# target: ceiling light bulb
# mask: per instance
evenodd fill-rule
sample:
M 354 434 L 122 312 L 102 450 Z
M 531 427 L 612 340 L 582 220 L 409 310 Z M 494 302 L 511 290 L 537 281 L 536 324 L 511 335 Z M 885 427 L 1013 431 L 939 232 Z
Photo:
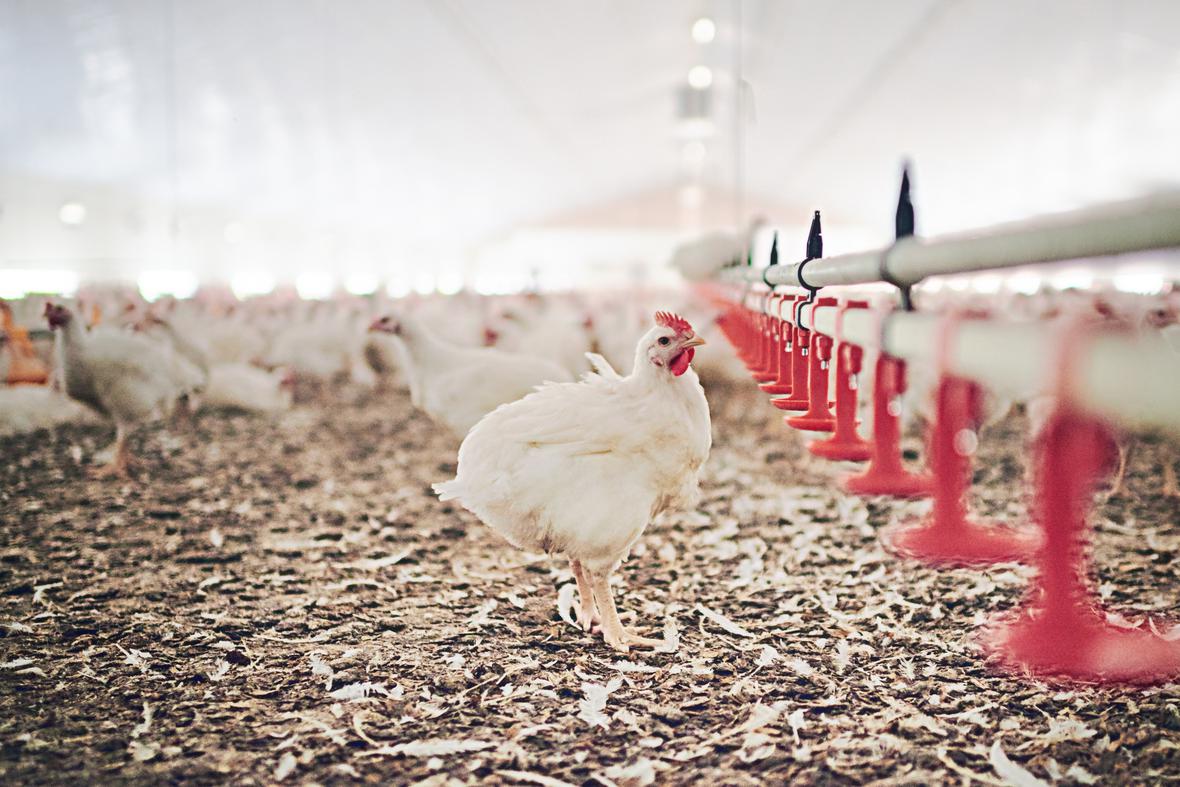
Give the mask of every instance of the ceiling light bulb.
M 709 88 L 712 84 L 713 80 L 713 72 L 708 66 L 698 65 L 690 69 L 688 76 L 688 81 L 690 86 L 696 89 L 701 90 Z
M 692 37 L 697 43 L 704 44 L 708 44 L 714 40 L 716 33 L 716 26 L 713 20 L 707 17 L 703 17 L 696 20 L 692 27 Z
M 76 202 L 67 202 L 62 205 L 59 210 L 59 218 L 62 223 L 67 225 L 74 226 L 81 225 L 86 220 L 87 210 L 83 204 Z

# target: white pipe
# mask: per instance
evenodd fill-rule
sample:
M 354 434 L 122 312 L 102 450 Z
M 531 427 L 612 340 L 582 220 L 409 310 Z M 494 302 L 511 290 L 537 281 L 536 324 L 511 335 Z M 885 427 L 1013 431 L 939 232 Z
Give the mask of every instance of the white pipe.
M 1018 224 L 1002 225 L 969 233 L 935 239 L 906 238 L 884 249 L 818 259 L 810 262 L 768 267 L 736 267 L 721 272 L 722 280 L 734 282 L 764 282 L 776 286 L 804 286 L 798 273 L 802 265 L 806 286 L 817 287 L 883 282 L 883 258 L 890 278 L 900 285 L 913 285 L 930 276 L 978 271 L 1038 263 L 1097 257 L 1159 249 L 1180 248 L 1180 192 L 1171 192 L 1140 199 L 1044 217 Z
M 1078 404 L 1127 428 L 1161 428 L 1180 433 L 1180 355 L 1159 335 L 1130 336 L 1105 334 L 1088 341 L 1076 368 L 1078 387 L 1075 393 Z M 1003 396 L 1026 402 L 1035 395 L 1053 393 L 1057 338 L 1054 331 L 1042 323 L 999 322 L 990 320 L 960 320 L 948 356 L 950 372 L 977 381 Z M 844 339 L 867 348 L 883 348 L 891 355 L 928 366 L 936 366 L 941 320 L 940 316 L 908 312 L 894 312 L 884 318 L 884 331 L 878 313 L 862 309 L 845 312 L 842 329 Z M 823 334 L 835 337 L 837 308 L 816 307 L 813 327 Z M 803 309 L 803 326 L 811 326 L 811 308 Z

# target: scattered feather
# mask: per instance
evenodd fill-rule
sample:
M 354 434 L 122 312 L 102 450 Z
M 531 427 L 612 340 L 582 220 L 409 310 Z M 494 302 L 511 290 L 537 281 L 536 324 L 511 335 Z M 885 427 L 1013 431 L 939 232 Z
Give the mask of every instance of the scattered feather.
M 995 771 L 1000 778 L 1013 787 L 1048 787 L 1047 783 L 1036 777 L 1022 766 L 1009 759 L 1002 747 L 1001 741 L 997 738 L 993 743 L 990 752 L 989 761 Z
M 585 681 L 581 686 L 585 697 L 579 701 L 579 709 L 578 718 L 584 721 L 591 727 L 598 726 L 605 729 L 609 727 L 611 719 L 604 712 L 608 697 L 622 685 L 622 678 L 614 678 L 605 685 Z
M 736 636 L 753 638 L 755 635 L 746 629 L 724 616 L 702 605 L 698 604 L 695 609 L 700 615 L 719 626 L 727 632 Z

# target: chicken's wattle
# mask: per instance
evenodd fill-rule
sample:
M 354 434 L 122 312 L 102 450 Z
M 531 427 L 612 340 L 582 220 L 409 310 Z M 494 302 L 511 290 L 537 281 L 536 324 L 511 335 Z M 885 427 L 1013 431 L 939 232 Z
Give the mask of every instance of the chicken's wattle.
M 683 350 L 671 359 L 669 368 L 673 375 L 680 376 L 685 373 L 689 367 L 693 359 L 695 352 L 694 348 L 690 347 Z

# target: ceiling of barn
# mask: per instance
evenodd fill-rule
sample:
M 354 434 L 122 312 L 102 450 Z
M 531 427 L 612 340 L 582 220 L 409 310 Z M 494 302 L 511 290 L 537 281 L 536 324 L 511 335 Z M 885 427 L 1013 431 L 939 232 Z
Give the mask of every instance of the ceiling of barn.
M 75 259 L 120 270 L 160 264 L 223 271 L 242 265 L 395 264 L 396 260 L 467 258 L 530 227 L 679 232 L 742 223 L 756 210 L 784 224 L 803 223 L 814 206 L 848 234 L 828 233 L 829 244 L 854 246 L 888 237 L 893 186 L 903 156 L 915 160 L 920 225 L 938 233 L 1180 185 L 1180 4 L 1169 0 L 1046 0 L 1033 5 L 967 0 L 905 0 L 832 3 L 775 1 L 379 0 L 0 0 L 0 253 L 9 264 L 66 264 Z M 691 67 L 711 67 L 709 123 L 686 123 L 677 113 Z M 702 14 L 717 21 L 716 40 L 697 44 L 689 31 Z M 83 204 L 86 220 L 63 225 L 61 208 Z

